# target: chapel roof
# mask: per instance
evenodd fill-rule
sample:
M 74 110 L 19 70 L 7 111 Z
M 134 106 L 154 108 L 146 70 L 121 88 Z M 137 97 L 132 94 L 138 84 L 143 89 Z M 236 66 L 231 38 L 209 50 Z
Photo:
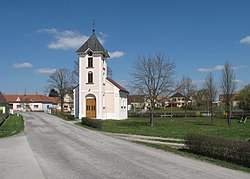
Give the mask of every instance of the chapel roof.
M 129 93 L 125 88 L 121 86 L 116 82 L 112 79 L 108 77 L 106 79 L 119 89 L 121 91 L 126 92 L 124 93 Z
M 78 54 L 82 53 L 86 53 L 87 50 L 90 49 L 94 52 L 102 52 L 106 57 L 110 57 L 109 56 L 108 52 L 104 48 L 100 42 L 95 34 L 94 30 L 92 34 L 89 38 L 76 52 Z

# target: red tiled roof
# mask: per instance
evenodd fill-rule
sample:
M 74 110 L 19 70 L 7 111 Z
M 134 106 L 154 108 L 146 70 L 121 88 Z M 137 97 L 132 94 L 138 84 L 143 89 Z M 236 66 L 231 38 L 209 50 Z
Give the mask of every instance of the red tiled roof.
M 133 102 L 138 103 L 143 103 L 145 100 L 145 95 L 129 95 L 128 98 L 128 102 L 131 103 L 135 103 Z
M 21 103 L 22 102 L 44 102 L 42 103 L 49 102 L 53 102 L 50 98 L 44 95 L 38 94 L 25 94 L 27 95 L 22 94 L 19 94 L 15 95 L 4 95 L 5 99 L 9 102 L 20 102 L 16 100 L 19 99 Z
M 8 102 L 5 98 L 3 94 L 0 92 L 0 104 L 7 104 Z
M 60 98 L 58 97 L 50 97 L 48 98 L 52 101 L 51 102 L 56 104 L 60 102 Z
M 108 77 L 107 76 L 107 80 L 110 82 L 122 91 L 126 93 L 129 93 L 126 89 L 121 86 L 112 79 Z
M 219 94 L 219 101 L 221 101 L 225 102 L 227 97 L 227 95 L 225 94 Z M 228 96 L 230 100 L 234 99 L 237 95 L 238 94 L 229 94 L 229 96 Z

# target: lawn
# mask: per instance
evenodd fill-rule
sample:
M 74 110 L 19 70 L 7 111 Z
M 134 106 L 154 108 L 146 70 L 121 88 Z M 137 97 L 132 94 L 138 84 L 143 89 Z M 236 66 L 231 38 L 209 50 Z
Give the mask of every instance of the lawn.
M 180 138 L 183 139 L 188 133 L 199 133 L 218 136 L 239 140 L 250 140 L 250 122 L 244 123 L 238 123 L 238 120 L 232 118 L 232 125 L 229 127 L 227 126 L 226 119 L 221 119 L 215 118 L 213 124 L 211 124 L 210 119 L 205 117 L 194 117 L 192 118 L 173 118 L 172 120 L 169 118 L 154 118 L 154 126 L 149 128 L 148 124 L 149 120 L 148 118 L 130 118 L 126 120 L 109 120 L 103 121 L 102 128 L 97 130 L 115 133 L 121 133 L 142 135 L 164 137 Z
M 20 116 L 12 115 L 10 115 L 0 127 L 0 138 L 9 136 L 17 134 L 21 132 L 22 130 L 23 132 L 24 127 L 24 123 L 23 118 L 20 114 Z

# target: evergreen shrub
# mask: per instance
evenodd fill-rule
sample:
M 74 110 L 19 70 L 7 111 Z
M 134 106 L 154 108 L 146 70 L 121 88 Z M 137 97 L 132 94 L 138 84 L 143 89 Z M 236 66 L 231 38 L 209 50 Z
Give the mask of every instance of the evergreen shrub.
M 246 141 L 239 141 L 227 139 L 220 137 L 211 136 L 200 134 L 188 134 L 185 139 L 187 148 L 190 152 L 205 156 L 227 161 L 230 162 L 239 164 L 248 167 L 250 167 L 250 142 Z
M 82 119 L 82 124 L 90 127 L 101 129 L 102 127 L 102 120 L 98 119 L 93 119 L 85 117 L 83 118 Z

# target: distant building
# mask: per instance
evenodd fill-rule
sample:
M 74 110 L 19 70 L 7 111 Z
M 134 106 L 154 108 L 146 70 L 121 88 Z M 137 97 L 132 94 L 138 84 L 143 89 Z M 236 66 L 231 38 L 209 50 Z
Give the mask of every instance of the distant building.
M 3 94 L 2 94 L 0 90 L 0 114 L 3 114 L 7 112 L 8 102 L 5 98 Z
M 235 101 L 234 98 L 238 95 L 236 94 L 232 94 L 228 96 L 230 101 L 232 101 L 233 108 L 234 106 L 235 108 L 238 104 L 238 101 Z M 225 94 L 219 94 L 219 103 L 224 103 L 226 101 L 227 95 Z
M 64 96 L 63 111 L 66 112 L 71 112 L 73 110 L 74 106 L 74 102 L 72 98 L 69 94 L 67 94 Z M 60 98 L 58 97 L 49 97 L 52 101 L 52 102 L 56 104 L 56 109 L 59 113 L 61 110 L 61 105 Z
M 51 98 L 44 95 L 38 94 L 18 94 L 16 95 L 4 95 L 5 99 L 7 100 L 9 104 L 9 108 L 13 113 L 19 111 L 46 111 L 51 108 L 55 108 L 57 104 L 54 103 L 51 99 Z
M 2 94 L 0 90 L 0 125 L 2 124 L 9 114 L 8 107 L 8 102 L 5 98 L 3 94 Z
M 127 103 L 128 91 L 117 83 L 112 79 L 107 76 L 107 59 L 110 57 L 108 53 L 103 47 L 96 36 L 94 30 L 92 34 L 89 38 L 76 52 L 79 57 L 79 84 L 74 90 L 74 113 L 76 117 L 80 118 L 85 117 L 101 119 L 126 119 L 128 116 L 127 107 Z
M 176 93 L 170 97 L 170 102 L 172 106 L 173 107 L 177 107 L 181 108 L 181 107 L 185 106 L 186 101 L 188 103 L 186 104 L 191 104 L 192 102 L 192 100 L 187 98 L 183 95 L 180 93 Z
M 128 95 L 128 104 L 129 104 L 136 108 L 140 108 L 142 109 L 145 105 L 146 100 L 145 95 Z

